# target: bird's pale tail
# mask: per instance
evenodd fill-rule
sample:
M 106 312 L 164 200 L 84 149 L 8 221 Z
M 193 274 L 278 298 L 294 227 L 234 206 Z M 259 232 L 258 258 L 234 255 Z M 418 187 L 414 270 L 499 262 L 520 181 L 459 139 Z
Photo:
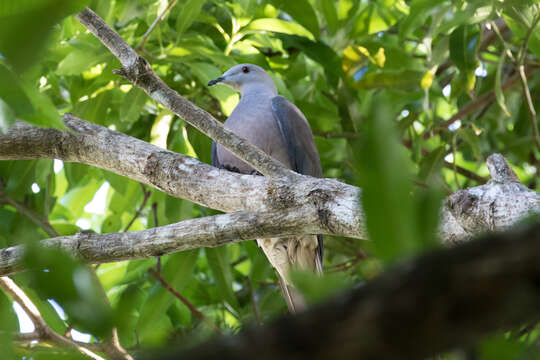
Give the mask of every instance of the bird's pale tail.
M 304 311 L 307 307 L 307 304 L 303 295 L 297 289 L 292 286 L 287 285 L 284 279 L 278 274 L 279 279 L 280 287 L 287 305 L 290 313 L 293 314 Z

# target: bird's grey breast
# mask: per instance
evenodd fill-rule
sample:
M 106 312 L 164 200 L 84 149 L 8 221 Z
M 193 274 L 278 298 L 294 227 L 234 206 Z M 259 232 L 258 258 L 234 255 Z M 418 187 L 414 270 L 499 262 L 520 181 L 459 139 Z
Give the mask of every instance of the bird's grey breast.
M 251 143 L 282 163 L 290 169 L 291 166 L 285 144 L 273 114 L 271 104 L 271 97 L 261 96 L 248 96 L 242 98 L 227 120 L 224 125 L 238 135 L 246 139 Z M 216 150 L 216 154 L 220 164 L 228 164 L 237 168 L 243 173 L 249 173 L 254 170 L 251 166 L 240 160 L 222 146 L 217 143 Z

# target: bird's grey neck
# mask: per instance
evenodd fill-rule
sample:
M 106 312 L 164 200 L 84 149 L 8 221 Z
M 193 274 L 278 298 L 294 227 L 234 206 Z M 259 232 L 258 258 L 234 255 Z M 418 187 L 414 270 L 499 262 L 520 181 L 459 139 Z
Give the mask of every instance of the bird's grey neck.
M 277 89 L 273 83 L 256 83 L 252 84 L 247 84 L 242 87 L 241 92 L 241 99 L 248 98 L 254 96 L 260 97 L 261 96 L 269 97 L 273 97 L 277 96 Z

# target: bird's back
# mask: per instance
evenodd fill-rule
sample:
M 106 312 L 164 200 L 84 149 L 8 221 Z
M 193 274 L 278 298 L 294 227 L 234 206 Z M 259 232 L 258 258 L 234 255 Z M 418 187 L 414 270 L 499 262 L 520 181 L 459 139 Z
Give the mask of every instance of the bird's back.
M 248 96 L 242 98 L 237 106 L 226 121 L 224 125 L 238 135 L 246 139 L 269 155 L 283 163 L 285 167 L 291 168 L 291 165 L 285 144 L 282 138 L 277 124 L 272 113 L 271 102 L 271 97 L 252 97 Z M 251 173 L 254 169 L 249 165 L 239 159 L 220 145 L 216 144 L 216 154 L 220 164 L 227 164 L 238 169 L 242 173 Z

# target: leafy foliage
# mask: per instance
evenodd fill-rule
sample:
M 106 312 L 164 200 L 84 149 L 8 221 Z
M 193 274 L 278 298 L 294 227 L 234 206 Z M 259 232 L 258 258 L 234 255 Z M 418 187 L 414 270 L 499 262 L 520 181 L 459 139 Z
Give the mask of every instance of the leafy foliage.
M 311 123 L 325 175 L 362 186 L 371 243 L 333 237 L 326 238 L 325 269 L 334 275 L 316 280 L 305 274 L 298 275 L 298 286 L 315 300 L 375 277 L 385 262 L 395 262 L 432 246 L 437 220 L 437 208 L 443 193 L 478 184 L 467 171 L 486 177 L 485 157 L 496 151 L 505 155 L 527 187 L 539 188 L 540 154 L 537 119 L 532 119 L 518 76 L 518 65 L 525 64 L 527 85 L 534 103 L 538 103 L 540 36 L 538 2 L 531 0 L 498 1 L 494 0 L 290 0 L 179 0 L 149 34 L 151 24 L 170 4 L 165 0 L 63 1 L 42 0 L 0 4 L 0 131 L 6 131 L 17 118 L 41 126 L 63 128 L 59 115 L 68 111 L 88 120 L 210 163 L 210 140 L 154 102 L 141 91 L 111 72 L 120 66 L 107 49 L 70 15 L 88 4 L 150 62 L 164 81 L 184 96 L 222 121 L 229 115 L 240 97 L 225 86 L 208 88 L 204 85 L 234 64 L 248 62 L 263 66 L 273 77 L 280 93 L 298 105 Z M 146 272 L 157 263 L 152 259 L 104 264 L 95 271 L 107 295 L 102 296 L 88 268 L 65 256 L 37 251 L 28 254 L 28 264 L 51 269 L 47 274 L 36 270 L 16 277 L 53 328 L 62 334 L 69 325 L 92 334 L 94 342 L 116 325 L 123 347 L 143 349 L 172 342 L 191 343 L 211 335 L 213 326 L 232 334 L 256 319 L 258 312 L 263 323 L 286 311 L 272 269 L 253 241 L 221 248 L 166 255 L 160 259 L 162 277 L 207 318 L 204 322 Z M 50 160 L 0 162 L 0 246 L 5 247 L 20 243 L 35 244 L 38 240 L 59 234 L 68 236 L 82 229 L 104 232 L 138 230 L 211 214 L 207 209 L 102 170 Z M 481 354 L 525 353 L 521 344 L 496 340 L 482 347 Z M 8 299 L 0 293 L 0 322 L 4 331 L 15 330 L 15 314 Z M 7 346 L 9 340 L 1 336 L 0 345 L 18 356 L 28 355 L 24 348 Z M 65 312 L 65 319 L 57 315 L 47 299 L 53 299 Z M 30 356 L 38 359 L 52 354 L 45 348 Z

